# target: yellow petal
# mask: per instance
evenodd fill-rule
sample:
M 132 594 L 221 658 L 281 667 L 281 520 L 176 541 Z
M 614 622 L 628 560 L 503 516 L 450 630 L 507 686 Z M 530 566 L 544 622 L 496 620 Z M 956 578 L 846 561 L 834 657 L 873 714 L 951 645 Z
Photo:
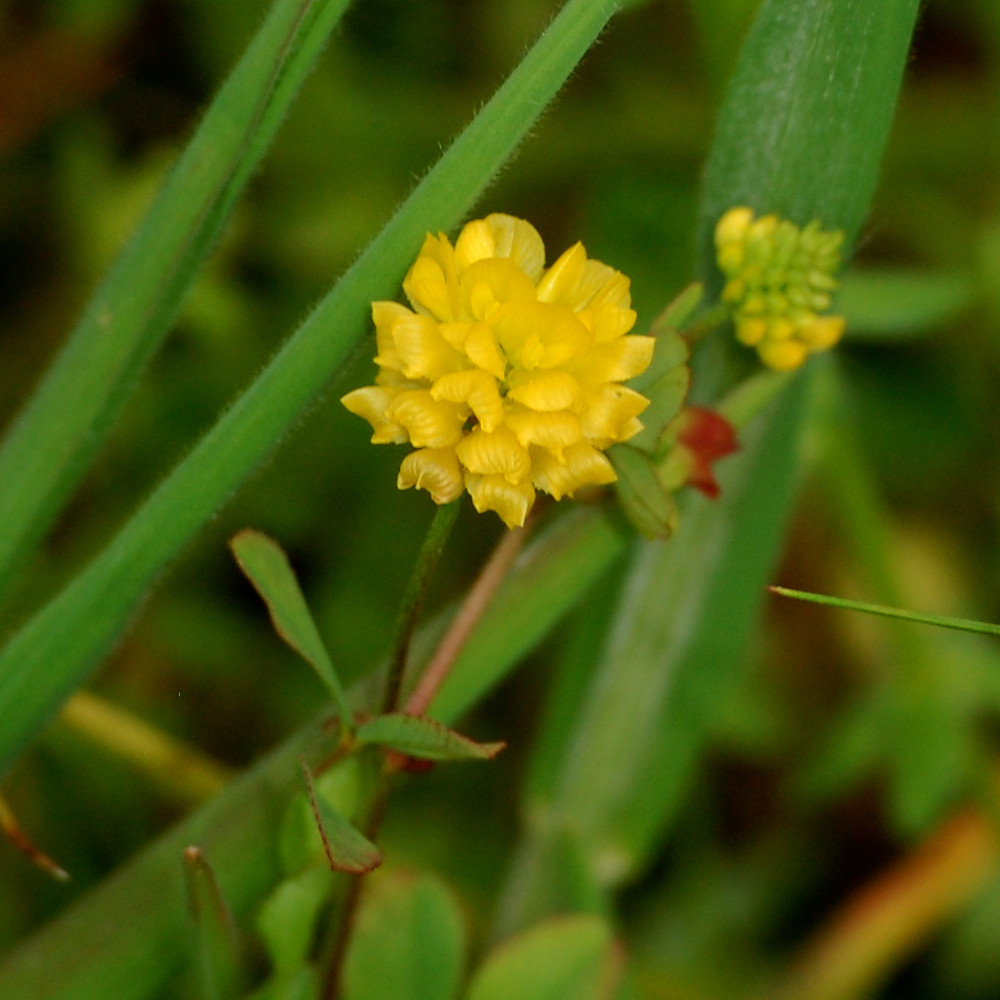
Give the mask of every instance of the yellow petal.
M 509 380 L 508 398 L 539 412 L 549 412 L 576 408 L 580 401 L 580 386 L 576 379 L 566 371 L 538 369 L 532 372 L 519 371 L 512 374 Z
M 504 405 L 499 393 L 496 379 L 486 372 L 476 369 L 448 374 L 437 380 L 430 391 L 434 400 L 444 400 L 454 403 L 465 403 L 472 410 L 483 429 L 488 432 L 494 431 L 504 420 Z
M 631 306 L 630 289 L 630 279 L 623 274 L 597 261 L 590 260 L 585 270 L 580 290 L 588 288 L 590 283 L 596 285 L 596 290 L 588 299 L 588 304 L 592 308 L 605 305 L 612 305 L 622 309 L 627 309 Z
M 558 461 L 562 461 L 565 448 L 582 440 L 582 430 L 579 418 L 569 411 L 539 413 L 515 404 L 505 415 L 505 424 L 513 431 L 521 445 L 526 448 L 535 445 L 545 448 L 553 454 Z
M 499 257 L 510 257 L 534 284 L 540 279 L 544 268 L 545 251 L 543 241 L 535 228 L 528 222 L 506 214 L 495 213 L 488 216 L 486 220 L 493 232 L 496 247 L 495 254 Z
M 393 325 L 392 334 L 403 373 L 410 379 L 425 378 L 432 381 L 447 373 L 461 370 L 467 363 L 463 355 L 448 343 L 441 334 L 439 325 L 432 317 L 408 312 L 406 316 L 400 316 Z
M 341 402 L 349 411 L 367 420 L 372 426 L 375 433 L 371 439 L 373 443 L 404 443 L 409 441 L 407 430 L 388 416 L 388 409 L 401 391 L 397 388 L 374 386 L 367 386 L 355 390 L 342 397 Z
M 754 216 L 752 209 L 745 207 L 737 207 L 729 210 L 719 219 L 715 231 L 715 241 L 717 246 L 721 247 L 742 241 Z
M 402 364 L 396 349 L 392 331 L 396 323 L 402 318 L 414 315 L 410 310 L 398 303 L 387 301 L 377 301 L 372 303 L 372 317 L 376 330 L 377 352 L 374 362 L 381 367 L 401 370 Z
M 528 369 L 539 367 L 550 368 L 560 365 L 588 350 L 593 342 L 593 336 L 570 307 L 551 305 L 533 301 L 517 301 L 496 314 L 493 325 L 501 346 L 513 365 Z
M 630 422 L 649 405 L 649 399 L 623 385 L 612 383 L 585 390 L 584 395 L 586 409 L 581 419 L 584 438 L 602 450 L 613 443 L 622 441 L 636 432 Z
M 473 363 L 479 368 L 502 380 L 505 376 L 507 363 L 506 357 L 500 348 L 493 327 L 488 324 L 478 323 L 471 324 L 463 346 L 466 354 Z
M 769 367 L 780 371 L 797 369 L 805 361 L 808 351 L 807 346 L 797 339 L 775 340 L 767 340 L 758 345 L 757 349 L 761 358 Z
M 625 381 L 645 371 L 651 362 L 656 339 L 648 336 L 631 335 L 622 337 L 594 348 L 582 356 L 574 359 L 566 364 L 565 368 L 582 382 L 597 383 Z
M 528 479 L 512 484 L 505 477 L 498 475 L 481 475 L 470 473 L 466 475 L 466 487 L 478 512 L 482 513 L 488 510 L 494 510 L 509 528 L 522 526 L 535 498 L 535 491 Z
M 530 459 L 527 450 L 521 446 L 513 432 L 502 424 L 492 433 L 478 428 L 463 437 L 456 447 L 456 452 L 461 463 L 469 472 L 486 475 L 497 475 L 505 477 L 510 483 L 516 483 L 525 478 L 530 470 Z
M 819 351 L 828 349 L 836 344 L 843 334 L 845 327 L 845 320 L 843 316 L 834 315 L 830 316 L 817 317 L 799 329 L 799 336 L 811 351 Z
M 397 480 L 398 489 L 406 489 L 414 486 L 428 491 L 436 504 L 447 504 L 458 498 L 464 487 L 464 478 L 454 448 L 425 448 L 411 453 L 403 460 Z
M 768 324 L 765 319 L 758 317 L 747 317 L 736 320 L 736 338 L 748 346 L 754 346 L 764 339 L 768 331 Z
M 475 262 L 489 258 L 507 258 L 519 267 L 534 284 L 540 277 L 544 266 L 544 246 L 540 236 L 530 223 L 509 215 L 495 213 L 482 220 L 471 222 L 464 227 L 455 247 L 457 269 L 459 273 Z
M 578 242 L 563 253 L 545 273 L 538 283 L 537 296 L 539 301 L 552 304 L 573 305 L 572 297 L 581 279 L 587 259 L 585 249 L 582 243 Z
M 625 335 L 635 324 L 637 316 L 634 310 L 621 308 L 613 305 L 604 304 L 597 307 L 592 307 L 580 312 L 580 317 L 592 331 L 594 335 L 594 343 L 599 344 L 606 343 Z
M 418 448 L 425 447 L 439 448 L 457 444 L 462 436 L 464 422 L 468 416 L 467 408 L 458 404 L 435 400 L 427 390 L 408 390 L 399 393 L 387 409 L 387 418 L 406 429 L 413 445 Z
M 523 300 L 535 300 L 535 286 L 523 271 L 511 260 L 504 258 L 487 258 L 472 263 L 462 272 L 459 284 L 461 319 L 482 321 L 491 319 L 498 309 L 506 303 Z
M 493 229 L 486 220 L 482 219 L 469 222 L 463 228 L 455 244 L 455 253 L 456 269 L 460 275 L 471 264 L 480 260 L 499 256 L 496 252 L 496 242 Z
M 603 453 L 585 442 L 580 442 L 566 449 L 565 460 L 562 464 L 546 451 L 539 449 L 532 449 L 532 480 L 536 488 L 543 490 L 558 500 L 565 496 L 570 496 L 579 488 L 586 485 L 604 485 L 615 481 L 617 477 L 610 462 Z
M 451 321 L 457 318 L 454 313 L 451 293 L 439 264 L 430 258 L 421 256 L 416 260 L 403 282 L 404 291 L 412 304 L 417 311 L 441 321 Z

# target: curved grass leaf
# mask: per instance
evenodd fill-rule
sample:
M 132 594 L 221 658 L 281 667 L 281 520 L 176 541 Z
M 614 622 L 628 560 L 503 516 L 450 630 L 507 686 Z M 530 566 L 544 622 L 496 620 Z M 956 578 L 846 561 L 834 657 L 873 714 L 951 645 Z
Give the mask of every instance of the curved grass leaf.
M 466 933 L 461 910 L 451 891 L 438 878 L 423 872 L 397 871 L 381 873 L 366 882 L 343 969 L 343 1000 L 453 1000 L 461 976 Z
M 927 614 L 888 607 L 881 605 L 796 590 L 778 586 L 771 586 L 768 590 L 778 595 L 843 609 L 858 611 L 869 614 L 968 632 L 996 635 L 1000 635 L 1000 625 L 939 615 Z
M 333 697 L 339 711 L 342 727 L 349 724 L 350 716 L 343 689 L 287 556 L 278 543 L 262 533 L 252 529 L 244 529 L 230 540 L 230 546 L 240 567 L 264 601 L 275 629 L 284 641 L 312 666 Z
M 20 630 L 0 654 L 0 771 L 5 770 L 25 743 L 46 723 L 66 696 L 81 684 L 125 628 L 147 587 L 270 452 L 325 387 L 367 328 L 371 300 L 392 297 L 427 230 L 448 229 L 467 211 L 574 68 L 616 8 L 615 0 L 570 0 L 515 71 L 429 173 L 380 234 L 255 381 L 178 466 L 114 540 L 74 581 Z
M 146 217 L 99 288 L 68 341 L 2 443 L 0 463 L 0 591 L 4 588 L 20 561 L 46 531 L 81 478 L 125 402 L 137 378 L 169 330 L 200 267 L 219 236 L 241 192 L 258 165 L 348 0 L 276 0 L 266 21 L 214 101 Z
M 450 729 L 433 719 L 400 713 L 393 713 L 378 716 L 358 727 L 356 735 L 359 742 L 379 745 L 419 759 L 442 761 L 475 760 L 491 759 L 507 746 L 505 742 L 497 742 L 480 744 Z

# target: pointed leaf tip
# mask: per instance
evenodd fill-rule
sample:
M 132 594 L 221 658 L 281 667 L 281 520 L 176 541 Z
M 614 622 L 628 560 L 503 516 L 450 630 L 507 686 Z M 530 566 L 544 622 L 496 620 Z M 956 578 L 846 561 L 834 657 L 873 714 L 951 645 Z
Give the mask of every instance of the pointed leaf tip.
M 443 761 L 492 759 L 506 747 L 506 742 L 478 743 L 454 731 L 430 718 L 402 713 L 393 713 L 375 717 L 358 728 L 356 736 L 360 742 L 379 745 L 417 759 Z
M 316 794 L 312 775 L 305 763 L 300 762 L 304 773 L 310 802 L 330 866 L 333 870 L 358 875 L 366 874 L 381 865 L 383 858 L 377 847 L 322 796 Z
M 287 556 L 278 543 L 260 531 L 247 528 L 238 533 L 228 542 L 239 566 L 265 603 L 275 630 L 283 640 L 312 666 L 332 695 L 344 720 L 350 718 L 343 689 Z

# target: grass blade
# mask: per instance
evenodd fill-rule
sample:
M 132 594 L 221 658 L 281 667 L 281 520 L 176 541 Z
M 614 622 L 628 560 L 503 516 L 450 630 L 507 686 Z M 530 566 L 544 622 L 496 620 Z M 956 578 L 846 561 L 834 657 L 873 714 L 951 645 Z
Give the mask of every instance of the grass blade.
M 393 296 L 427 229 L 449 229 L 466 212 L 576 65 L 614 11 L 614 0 L 570 0 L 504 85 L 425 178 L 379 236 L 248 389 L 174 471 L 106 549 L 68 587 L 24 626 L 0 655 L 0 770 L 5 769 L 23 746 L 49 719 L 63 699 L 87 677 L 128 623 L 146 588 L 276 445 L 328 383 L 367 328 L 370 301 Z
M 796 590 L 779 586 L 772 586 L 768 589 L 773 593 L 783 596 L 839 608 L 858 611 L 874 615 L 914 622 L 962 631 L 995 635 L 1000 635 L 1000 625 L 965 619 L 915 612 L 864 602 Z
M 167 333 L 202 264 L 221 232 L 235 203 L 270 144 L 286 112 L 349 0 L 279 0 L 220 92 L 144 220 L 95 295 L 70 338 L 3 441 L 0 458 L 0 592 L 9 583 L 16 568 L 49 527 L 87 468 L 126 400 L 135 381 Z
M 843 229 L 850 245 L 864 220 L 876 184 L 885 141 L 892 120 L 919 0 L 794 0 L 765 0 L 748 36 L 719 117 L 716 140 L 707 164 L 700 227 L 702 269 L 714 275 L 712 233 L 717 219 L 733 205 L 747 205 L 759 212 L 776 212 L 801 225 L 819 217 L 827 229 Z

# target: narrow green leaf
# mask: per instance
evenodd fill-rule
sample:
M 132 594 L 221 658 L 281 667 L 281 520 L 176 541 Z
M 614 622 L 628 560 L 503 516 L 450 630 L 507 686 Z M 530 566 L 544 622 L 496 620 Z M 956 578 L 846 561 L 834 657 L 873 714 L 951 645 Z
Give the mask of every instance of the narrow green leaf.
M 232 1000 L 239 992 L 240 970 L 239 947 L 232 916 L 219 888 L 214 872 L 199 847 L 191 846 L 185 849 L 183 857 L 188 903 L 193 920 L 195 933 L 193 960 L 196 984 L 199 1000 Z
M 30 620 L 0 653 L 0 771 L 5 770 L 25 743 L 46 724 L 62 700 L 89 675 L 132 617 L 146 588 L 270 452 L 326 386 L 367 328 L 371 300 L 393 297 L 427 230 L 447 229 L 457 222 L 507 159 L 617 8 L 614 0 L 570 0 L 511 76 L 427 175 L 392 220 L 255 381 L 180 464 L 111 543 L 66 589 Z
M 312 666 L 335 700 L 343 726 L 349 725 L 350 714 L 341 684 L 286 554 L 277 542 L 260 532 L 252 529 L 244 529 L 230 540 L 230 546 L 240 567 L 264 601 L 275 629 L 284 641 Z
M 611 639 L 594 676 L 575 731 L 568 744 L 552 808 L 583 833 L 595 869 L 606 884 L 615 884 L 642 863 L 679 803 L 728 686 L 741 665 L 760 606 L 764 584 L 775 559 L 795 490 L 799 435 L 808 381 L 800 378 L 765 417 L 747 429 L 743 452 L 719 466 L 721 497 L 715 501 L 689 494 L 682 508 L 679 528 L 669 542 L 639 542 L 611 631 Z
M 612 997 L 617 981 L 617 963 L 611 932 L 604 920 L 594 915 L 581 914 L 550 919 L 507 941 L 489 955 L 474 976 L 469 989 L 468 1000 L 602 1000 Z
M 306 781 L 310 803 L 323 843 L 331 870 L 361 875 L 372 871 L 382 863 L 382 856 L 379 850 L 323 796 L 316 794 L 311 772 L 303 762 L 302 766 Z
M 356 736 L 359 742 L 379 745 L 421 759 L 443 761 L 474 760 L 491 759 L 507 746 L 505 742 L 498 742 L 480 744 L 450 729 L 433 719 L 400 713 L 379 715 L 357 728 Z
M 844 609 L 859 611 L 869 614 L 932 625 L 961 631 L 996 635 L 1000 635 L 1000 625 L 965 619 L 908 611 L 875 604 L 796 590 L 779 586 L 772 586 L 768 589 L 773 593 L 783 596 Z
M 3 442 L 0 459 L 0 592 L 27 553 L 47 530 L 89 466 L 141 372 L 169 330 L 203 262 L 217 240 L 241 192 L 261 160 L 302 83 L 347 4 L 347 0 L 276 0 L 264 24 L 214 101 L 146 217 L 96 293 L 68 341 Z
M 804 0 L 791 4 L 784 0 L 764 0 L 747 38 L 719 117 L 716 138 L 707 164 L 701 214 L 701 259 L 711 289 L 718 289 L 711 235 L 718 219 L 730 206 L 747 205 L 759 213 L 775 212 L 801 225 L 819 218 L 827 229 L 842 229 L 851 244 L 868 211 L 894 110 L 918 7 L 918 0 Z
M 343 992 L 345 1000 L 452 1000 L 461 977 L 465 940 L 465 926 L 460 907 L 449 889 L 440 879 L 426 872 L 396 871 L 380 873 L 367 880 L 344 963 Z

